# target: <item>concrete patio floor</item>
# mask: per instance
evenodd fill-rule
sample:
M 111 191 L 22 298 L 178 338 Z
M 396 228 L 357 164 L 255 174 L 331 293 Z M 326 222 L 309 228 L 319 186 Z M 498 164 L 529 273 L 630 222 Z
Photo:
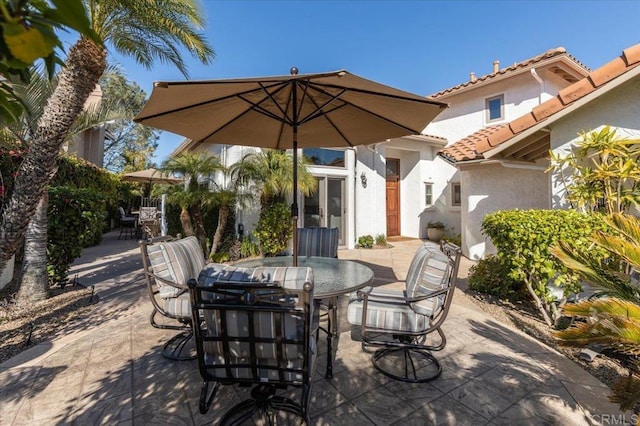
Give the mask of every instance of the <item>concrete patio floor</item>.
M 137 242 L 131 240 L 117 241 L 117 231 L 106 235 L 100 246 L 87 249 L 70 271 L 83 285 L 94 285 L 101 302 L 87 317 L 71 326 L 66 335 L 36 346 L 0 365 L 0 425 L 109 424 L 157 424 L 186 425 L 215 424 L 218 417 L 247 393 L 245 389 L 223 386 L 208 415 L 201 415 L 198 410 L 201 381 L 195 361 L 173 362 L 160 357 L 161 345 L 175 333 L 151 328 L 148 317 L 152 309 L 143 282 Z M 621 424 L 635 420 L 607 401 L 608 388 L 571 361 L 522 333 L 497 322 L 475 307 L 462 292 L 457 292 L 444 329 L 448 339 L 446 348 L 435 355 L 442 361 L 443 375 L 428 384 L 407 384 L 387 379 L 372 367 L 369 354 L 363 352 L 359 342 L 352 339 L 352 328 L 342 319 L 334 364 L 334 379 L 326 380 L 323 376 L 326 359 L 320 359 L 312 391 L 310 408 L 313 425 L 410 425 L 553 424 L 572 425 L 595 424 Z M 341 250 L 338 257 L 362 262 L 374 269 L 377 285 L 392 283 L 404 277 L 413 253 L 421 240 L 394 241 L 392 249 L 360 250 Z M 459 275 L 464 278 L 471 263 L 465 259 Z M 344 296 L 339 313 L 346 318 L 346 300 Z

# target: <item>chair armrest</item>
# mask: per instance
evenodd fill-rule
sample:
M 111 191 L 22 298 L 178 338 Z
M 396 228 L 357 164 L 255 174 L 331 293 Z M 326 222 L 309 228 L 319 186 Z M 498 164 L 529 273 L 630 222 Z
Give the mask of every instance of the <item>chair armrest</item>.
M 397 304 L 399 302 L 409 303 L 413 303 L 425 300 L 439 296 L 446 293 L 450 289 L 447 288 L 414 297 L 399 296 L 389 295 L 379 295 L 368 293 L 362 293 L 358 292 L 358 295 L 369 302 L 373 301 L 379 303 Z
M 177 284 L 164 278 L 158 276 L 148 271 L 144 271 L 145 275 L 146 275 L 164 284 L 180 290 L 180 292 L 174 297 L 176 297 L 188 291 L 188 287 Z

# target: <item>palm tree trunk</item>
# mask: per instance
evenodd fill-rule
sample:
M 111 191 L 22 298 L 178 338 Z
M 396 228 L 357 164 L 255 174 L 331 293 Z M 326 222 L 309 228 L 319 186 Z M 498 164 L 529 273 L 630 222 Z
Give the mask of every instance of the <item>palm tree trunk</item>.
M 188 211 L 185 207 L 183 207 L 180 214 L 180 219 L 183 230 L 185 234 L 185 236 L 194 236 L 195 232 L 192 224 L 191 217 Z
M 213 239 L 210 253 L 209 258 L 211 258 L 213 254 L 215 254 L 222 238 L 224 230 L 225 229 L 229 214 L 229 207 L 226 205 L 222 205 L 219 210 L 218 217 L 218 222 L 215 233 Z
M 204 226 L 204 221 L 201 209 L 199 205 L 195 205 L 188 208 L 192 219 L 195 230 L 195 234 L 203 250 L 203 253 L 206 253 L 206 232 Z
M 49 291 L 47 268 L 47 221 L 48 193 L 46 190 L 38 205 L 35 214 L 30 221 L 26 232 L 24 258 L 23 263 L 21 280 L 18 295 L 19 300 L 37 301 L 46 299 Z
M 81 112 L 88 97 L 95 88 L 100 77 L 106 68 L 106 49 L 82 37 L 69 51 L 64 68 L 60 71 L 58 84 L 44 109 L 27 154 L 18 171 L 12 196 L 4 210 L 0 232 L 0 274 L 5 268 L 7 262 L 15 252 L 25 235 L 29 222 L 34 215 L 37 207 L 55 171 L 57 155 L 70 129 Z

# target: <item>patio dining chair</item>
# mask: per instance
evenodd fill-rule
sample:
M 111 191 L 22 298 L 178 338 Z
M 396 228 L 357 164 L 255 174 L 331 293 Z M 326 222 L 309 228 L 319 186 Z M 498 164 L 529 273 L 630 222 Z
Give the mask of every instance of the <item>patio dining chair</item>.
M 208 411 L 221 385 L 252 386 L 251 398 L 236 405 L 223 414 L 219 424 L 240 424 L 257 414 L 266 418 L 271 425 L 277 410 L 282 410 L 299 416 L 309 424 L 308 410 L 311 388 L 311 378 L 315 369 L 317 353 L 316 341 L 318 324 L 318 313 L 314 307 L 312 269 L 304 267 L 271 267 L 245 268 L 210 263 L 201 273 L 198 280 L 189 280 L 193 320 L 197 353 L 200 373 L 203 379 L 199 407 L 202 414 Z M 276 394 L 278 389 L 285 389 L 289 387 L 300 388 L 299 400 Z
M 158 236 L 159 232 L 159 212 L 156 207 L 148 207 L 140 207 L 138 220 L 140 229 L 146 238 L 153 238 Z
M 130 216 L 126 215 L 124 208 L 120 206 L 118 209 L 119 218 L 119 223 L 120 231 L 118 236 L 118 240 L 124 235 L 125 239 L 129 238 L 134 236 L 136 232 L 136 225 L 137 218 L 134 216 Z
M 332 228 L 320 227 L 315 227 L 311 228 L 297 228 L 298 235 L 297 242 L 297 250 L 298 256 L 308 256 L 338 258 L 339 230 L 337 227 Z M 332 337 L 337 335 L 337 316 L 338 296 L 320 300 L 320 308 L 327 311 L 321 315 L 321 319 L 327 318 L 327 329 L 321 329 L 327 333 L 328 352 L 332 354 Z
M 447 316 L 453 296 L 460 259 L 460 248 L 450 243 L 443 243 L 439 249 L 437 245 L 425 242 L 417 251 L 413 258 L 407 276 L 405 290 L 399 290 L 380 288 L 371 288 L 357 292 L 357 297 L 348 304 L 348 323 L 360 326 L 363 350 L 374 349 L 372 360 L 374 367 L 383 374 L 394 379 L 417 383 L 430 381 L 440 376 L 442 370 L 439 362 L 432 352 L 442 350 L 446 344 L 446 338 L 441 327 Z
M 191 308 L 187 283 L 189 279 L 196 278 L 205 265 L 204 255 L 197 239 L 193 236 L 180 239 L 176 239 L 170 236 L 164 236 L 139 243 L 142 256 L 142 263 L 147 287 L 153 308 L 150 318 L 151 325 L 156 328 L 181 331 L 163 345 L 162 355 L 166 358 L 179 361 L 195 359 L 195 354 L 184 351 L 193 336 L 191 321 Z M 169 321 L 169 323 L 157 321 L 158 315 Z

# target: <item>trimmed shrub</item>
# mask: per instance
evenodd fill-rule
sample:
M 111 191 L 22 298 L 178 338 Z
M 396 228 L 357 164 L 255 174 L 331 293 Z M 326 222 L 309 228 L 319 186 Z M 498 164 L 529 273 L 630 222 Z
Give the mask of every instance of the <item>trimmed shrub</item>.
M 585 214 L 570 210 L 512 210 L 495 212 L 486 216 L 482 225 L 482 232 L 491 238 L 498 251 L 497 258 L 508 271 L 508 276 L 515 281 L 524 283 L 534 302 L 549 325 L 553 323 L 551 317 L 556 317 L 557 307 L 548 287 L 551 282 L 562 287 L 565 295 L 577 292 L 581 289 L 576 274 L 569 272 L 565 266 L 550 253 L 550 247 L 560 241 L 564 241 L 581 253 L 603 259 L 608 255 L 602 250 L 594 249 L 588 237 L 596 230 L 604 230 L 608 229 L 600 214 Z
M 510 270 L 508 266 L 500 260 L 497 256 L 489 255 L 470 268 L 468 277 L 469 285 L 471 289 L 479 292 L 496 296 L 502 299 L 521 300 L 526 298 L 527 292 L 523 282 L 515 280 L 509 276 Z
M 290 209 L 285 203 L 275 203 L 262 209 L 258 222 L 253 233 L 257 240 L 263 256 L 269 257 L 285 253 L 288 247 L 293 234 Z

